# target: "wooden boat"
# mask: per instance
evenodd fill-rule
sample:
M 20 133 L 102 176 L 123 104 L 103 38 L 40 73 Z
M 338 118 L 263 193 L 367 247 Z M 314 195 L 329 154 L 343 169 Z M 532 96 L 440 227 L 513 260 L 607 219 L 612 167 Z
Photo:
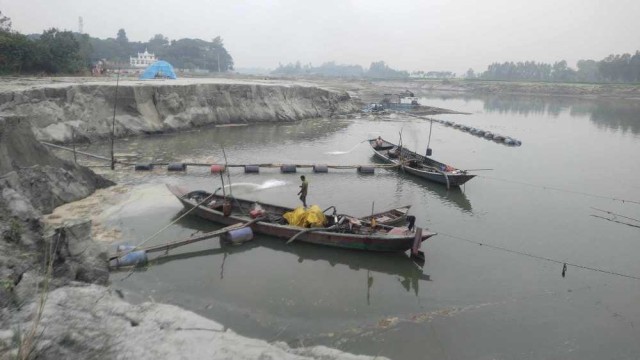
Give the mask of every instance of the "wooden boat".
M 378 224 L 394 226 L 401 225 L 405 224 L 407 220 L 407 214 L 411 206 L 405 206 L 367 216 L 361 217 L 360 216 L 359 220 L 371 223 L 371 219 L 375 219 L 375 222 Z
M 447 185 L 447 187 L 462 185 L 471 179 L 476 176 L 467 173 L 467 172 L 416 153 L 392 143 L 382 139 L 370 139 L 369 142 L 377 157 L 386 162 L 399 165 L 400 169 L 414 175 L 439 183 Z
M 333 216 L 327 216 L 328 224 L 321 228 L 305 228 L 289 225 L 282 215 L 294 209 L 269 204 L 259 203 L 264 212 L 265 219 L 255 222 L 250 225 L 253 232 L 290 240 L 296 236 L 297 241 L 342 248 L 381 252 L 390 252 L 412 250 L 412 255 L 420 256 L 419 249 L 421 242 L 435 235 L 435 233 L 420 229 L 414 232 L 405 227 L 396 227 L 385 225 L 377 225 L 374 229 L 367 223 L 350 216 L 337 214 L 335 207 Z M 249 215 L 249 211 L 254 205 L 255 201 L 234 198 L 231 203 L 231 212 L 227 217 L 223 212 L 224 197 L 203 191 L 189 191 L 178 186 L 166 185 L 169 189 L 179 200 L 187 211 L 205 219 L 224 225 L 247 223 L 253 220 Z

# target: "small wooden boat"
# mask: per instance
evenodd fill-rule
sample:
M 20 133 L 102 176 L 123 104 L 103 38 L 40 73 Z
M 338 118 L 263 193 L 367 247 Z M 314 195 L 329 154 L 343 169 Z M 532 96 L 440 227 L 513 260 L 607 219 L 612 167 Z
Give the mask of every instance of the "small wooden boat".
M 290 240 L 294 237 L 298 241 L 341 248 L 381 252 L 391 252 L 412 250 L 412 255 L 420 256 L 419 249 L 421 242 L 437 234 L 424 229 L 410 230 L 406 227 L 397 227 L 385 225 L 378 225 L 372 228 L 370 224 L 353 217 L 338 214 L 333 206 L 333 215 L 327 216 L 328 222 L 324 227 L 316 228 L 305 228 L 289 225 L 282 215 L 294 209 L 263 203 L 259 203 L 262 210 L 261 220 L 255 221 L 249 225 L 253 232 Z M 233 198 L 226 210 L 223 196 L 209 193 L 204 191 L 188 191 L 182 187 L 167 185 L 169 189 L 183 205 L 185 209 L 202 218 L 224 225 L 249 223 L 253 220 L 248 211 L 254 207 L 255 201 Z M 227 211 L 228 217 L 223 211 Z
M 416 153 L 392 143 L 382 139 L 370 139 L 369 142 L 376 156 L 386 162 L 399 165 L 399 168 L 411 174 L 439 183 L 447 185 L 447 187 L 461 185 L 472 179 L 475 175 L 468 174 L 466 170 L 461 170 Z
M 376 224 L 391 225 L 395 226 L 405 224 L 407 220 L 407 214 L 411 206 L 408 205 L 383 212 L 359 218 L 359 220 L 371 223 L 371 219 L 375 219 Z

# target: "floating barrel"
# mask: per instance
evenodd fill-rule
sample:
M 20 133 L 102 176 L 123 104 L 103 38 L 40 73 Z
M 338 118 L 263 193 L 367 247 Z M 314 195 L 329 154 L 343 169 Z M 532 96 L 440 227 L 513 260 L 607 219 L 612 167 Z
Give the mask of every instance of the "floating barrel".
M 505 138 L 504 136 L 497 134 L 495 136 L 494 134 L 493 140 L 500 142 L 504 140 Z
M 210 170 L 211 174 L 215 174 L 222 173 L 225 171 L 225 167 L 224 165 L 220 165 L 214 164 L 215 165 L 211 165 Z
M 516 146 L 520 146 L 522 143 L 520 140 L 514 139 L 514 145 Z
M 110 261 L 110 266 L 116 268 L 126 266 L 137 266 L 146 264 L 148 259 L 145 250 L 139 250 L 137 251 L 133 251 L 128 253 L 123 256 L 117 258 Z
M 149 171 L 153 169 L 153 164 L 151 163 L 141 163 L 135 165 L 135 171 Z
M 223 240 L 230 243 L 235 244 L 240 244 L 247 241 L 251 240 L 253 237 L 253 233 L 251 227 L 244 227 L 232 230 L 231 230 L 223 235 Z
M 479 136 L 483 136 L 485 135 L 485 131 L 481 129 L 478 129 L 476 133 L 474 134 Z
M 281 165 L 281 167 L 280 168 L 282 173 L 296 173 L 297 170 L 296 165 Z
M 359 172 L 357 173 L 368 174 L 374 174 L 374 167 L 372 166 L 358 166 L 357 171 Z
M 245 165 L 244 168 L 245 173 L 259 173 L 259 166 L 257 165 Z
M 504 143 L 507 145 L 515 145 L 515 143 L 514 139 L 507 137 L 504 139 Z
M 432 154 L 432 150 L 431 148 L 427 148 L 426 152 L 426 156 L 431 156 Z
M 313 165 L 313 172 L 316 173 L 328 173 L 328 166 L 323 164 L 315 164 L 317 165 Z
M 487 139 L 491 139 L 493 138 L 493 134 L 490 132 L 486 132 L 484 136 Z
M 185 171 L 187 167 L 188 166 L 184 163 L 169 163 L 167 169 L 169 171 Z

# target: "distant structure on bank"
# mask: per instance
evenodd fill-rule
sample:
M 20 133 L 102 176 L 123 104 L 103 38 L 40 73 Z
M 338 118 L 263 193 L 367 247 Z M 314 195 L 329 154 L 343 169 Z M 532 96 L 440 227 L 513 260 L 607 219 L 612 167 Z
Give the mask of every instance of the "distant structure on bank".
M 130 66 L 133 68 L 145 68 L 151 65 L 157 61 L 158 61 L 157 57 L 153 53 L 149 53 L 145 48 L 145 53 L 139 53 L 138 52 L 137 57 L 130 57 Z
M 172 65 L 165 61 L 157 61 L 152 64 L 140 75 L 139 79 L 175 79 L 177 78 Z

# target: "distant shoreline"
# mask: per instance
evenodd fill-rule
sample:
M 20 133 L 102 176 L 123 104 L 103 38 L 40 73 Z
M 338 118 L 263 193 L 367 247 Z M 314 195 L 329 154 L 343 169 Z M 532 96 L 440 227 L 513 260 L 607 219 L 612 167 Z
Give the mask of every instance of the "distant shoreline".
M 416 91 L 451 92 L 455 93 L 493 95 L 524 95 L 547 96 L 565 96 L 585 98 L 615 98 L 635 100 L 640 100 L 640 84 L 612 84 L 568 83 L 536 82 L 520 82 L 452 79 L 448 80 L 433 80 L 412 79 L 408 80 L 375 80 L 376 85 L 387 87 L 410 89 Z

